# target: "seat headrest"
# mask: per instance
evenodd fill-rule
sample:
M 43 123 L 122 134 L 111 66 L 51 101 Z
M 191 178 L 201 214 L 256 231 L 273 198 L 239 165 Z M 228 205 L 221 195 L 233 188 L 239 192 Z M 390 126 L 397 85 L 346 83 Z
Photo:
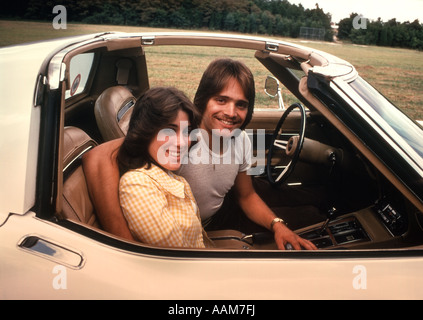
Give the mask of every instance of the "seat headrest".
M 95 105 L 95 115 L 98 127 L 102 136 L 105 141 L 109 141 L 126 136 L 133 108 L 135 104 L 136 100 L 130 91 L 126 87 L 120 86 L 114 86 L 116 87 L 111 87 L 105 90 L 98 98 Z
M 63 167 L 65 172 L 79 157 L 90 149 L 96 146 L 98 144 L 82 130 L 78 128 L 74 127 L 65 127 L 64 132 L 64 146 Z

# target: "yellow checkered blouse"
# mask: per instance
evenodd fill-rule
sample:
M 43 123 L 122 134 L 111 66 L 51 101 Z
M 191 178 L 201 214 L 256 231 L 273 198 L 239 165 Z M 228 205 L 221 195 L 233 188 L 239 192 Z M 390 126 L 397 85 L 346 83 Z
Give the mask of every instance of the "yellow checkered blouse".
M 121 177 L 119 189 L 120 204 L 131 231 L 136 238 L 143 243 L 166 247 L 204 248 L 205 246 L 209 247 L 209 241 L 202 227 L 198 208 L 190 187 L 185 179 L 170 172 L 166 172 L 153 164 L 150 169 L 142 168 L 129 171 Z

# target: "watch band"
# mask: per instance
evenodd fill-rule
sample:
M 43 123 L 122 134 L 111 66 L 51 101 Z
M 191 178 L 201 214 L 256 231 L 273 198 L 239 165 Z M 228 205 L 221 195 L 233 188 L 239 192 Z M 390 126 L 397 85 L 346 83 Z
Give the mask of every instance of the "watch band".
M 284 220 L 278 217 L 276 218 L 271 222 L 270 229 L 271 230 L 273 231 L 273 228 L 276 223 L 283 223 L 281 224 L 287 225 Z

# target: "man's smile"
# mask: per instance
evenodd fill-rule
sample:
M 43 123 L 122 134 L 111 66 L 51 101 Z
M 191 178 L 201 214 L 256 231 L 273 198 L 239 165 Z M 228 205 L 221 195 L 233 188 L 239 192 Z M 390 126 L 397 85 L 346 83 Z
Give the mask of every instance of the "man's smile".
M 236 126 L 242 124 L 241 118 L 240 120 L 239 118 L 233 119 L 225 117 L 215 116 L 214 118 L 224 125 L 226 126 L 230 126 L 231 127 Z

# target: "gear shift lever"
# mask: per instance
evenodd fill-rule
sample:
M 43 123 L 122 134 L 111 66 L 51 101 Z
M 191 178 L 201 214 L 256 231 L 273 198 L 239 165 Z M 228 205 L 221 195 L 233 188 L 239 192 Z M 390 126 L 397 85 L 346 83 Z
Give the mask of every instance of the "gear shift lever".
M 320 235 L 322 235 L 328 226 L 331 220 L 333 220 L 336 216 L 337 215 L 336 208 L 331 208 L 333 209 L 328 210 L 327 217 L 326 221 L 323 224 L 320 230 Z

